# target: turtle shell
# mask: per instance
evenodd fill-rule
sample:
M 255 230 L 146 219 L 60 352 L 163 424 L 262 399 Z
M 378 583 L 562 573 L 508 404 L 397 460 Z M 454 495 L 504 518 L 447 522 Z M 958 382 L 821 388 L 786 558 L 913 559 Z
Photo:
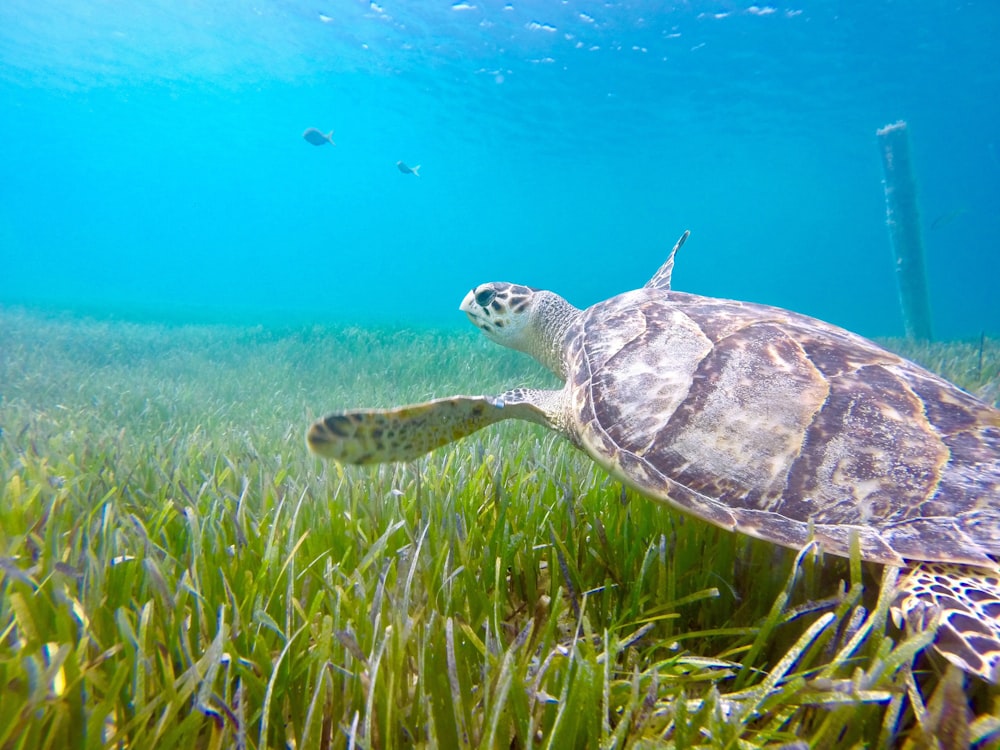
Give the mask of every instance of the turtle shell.
M 576 440 L 597 462 L 643 494 L 671 504 L 722 527 L 798 549 L 814 538 L 829 553 L 848 556 L 855 537 L 864 559 L 898 565 L 907 559 L 997 566 L 991 557 L 1000 554 L 1000 413 L 945 380 L 863 338 L 832 325 L 782 309 L 646 287 L 611 298 L 584 311 L 565 336 L 569 421 Z

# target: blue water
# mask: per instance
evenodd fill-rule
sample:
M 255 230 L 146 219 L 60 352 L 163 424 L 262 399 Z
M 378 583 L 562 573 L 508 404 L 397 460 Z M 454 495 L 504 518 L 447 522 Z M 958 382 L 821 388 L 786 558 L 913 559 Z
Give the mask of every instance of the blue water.
M 217 0 L 82 1 L 4 0 L 0 5 L 0 304 L 104 314 L 203 319 L 335 321 L 403 325 L 466 325 L 456 307 L 470 286 L 493 279 L 555 289 L 581 307 L 645 282 L 684 228 L 693 232 L 678 261 L 675 289 L 777 304 L 826 319 L 873 337 L 902 333 L 888 236 L 876 128 L 906 119 L 916 172 L 936 337 L 957 339 L 1000 334 L 1000 55 L 1000 2 L 954 0 L 738 2 L 491 1 Z M 312 146 L 301 137 L 307 126 L 334 132 L 335 146 Z M 396 161 L 421 165 L 419 178 L 396 170 Z

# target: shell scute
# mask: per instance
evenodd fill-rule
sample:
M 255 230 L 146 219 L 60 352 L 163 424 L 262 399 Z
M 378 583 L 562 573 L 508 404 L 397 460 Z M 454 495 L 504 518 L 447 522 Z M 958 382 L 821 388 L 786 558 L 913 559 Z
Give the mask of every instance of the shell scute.
M 812 497 L 819 511 L 816 520 L 823 523 L 885 523 L 912 516 L 933 490 L 939 468 L 947 459 L 947 450 L 937 439 L 924 418 L 921 402 L 904 388 L 896 377 L 881 365 L 857 370 L 858 376 L 848 378 L 840 376 L 829 379 L 830 393 L 806 431 L 802 453 L 794 463 L 785 492 L 789 504 L 778 506 L 778 512 L 784 512 L 801 497 Z

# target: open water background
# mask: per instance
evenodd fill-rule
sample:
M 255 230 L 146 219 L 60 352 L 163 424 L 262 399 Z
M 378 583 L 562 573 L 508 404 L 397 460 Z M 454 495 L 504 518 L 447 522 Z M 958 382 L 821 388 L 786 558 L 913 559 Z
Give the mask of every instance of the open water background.
M 675 289 L 771 303 L 820 317 L 873 337 L 902 333 L 888 239 L 876 128 L 906 119 L 916 169 L 936 338 L 969 338 L 1000 333 L 1000 57 L 1000 2 L 962 0 L 738 2 L 417 1 L 299 0 L 151 0 L 147 2 L 4 0 L 0 5 L 0 304 L 143 319 L 334 322 L 412 326 L 467 326 L 457 307 L 466 290 L 481 281 L 506 280 L 557 290 L 580 307 L 645 283 L 684 228 L 693 232 L 678 261 Z M 313 147 L 301 138 L 306 127 L 333 130 L 336 146 Z M 398 172 L 396 160 L 421 165 L 419 178 Z

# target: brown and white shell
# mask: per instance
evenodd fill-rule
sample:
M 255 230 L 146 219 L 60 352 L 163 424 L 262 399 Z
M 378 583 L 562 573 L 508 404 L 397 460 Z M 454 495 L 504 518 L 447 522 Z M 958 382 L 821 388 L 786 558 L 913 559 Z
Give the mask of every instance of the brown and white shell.
M 865 339 L 812 318 L 769 306 L 697 296 L 649 286 L 611 298 L 584 311 L 564 338 L 569 393 L 568 422 L 574 439 L 597 461 L 643 494 L 670 503 L 716 525 L 794 548 L 816 539 L 828 553 L 849 556 L 854 537 L 864 559 L 898 566 L 905 560 L 953 562 L 997 568 L 992 556 L 1000 554 L 1000 413 L 944 380 Z

